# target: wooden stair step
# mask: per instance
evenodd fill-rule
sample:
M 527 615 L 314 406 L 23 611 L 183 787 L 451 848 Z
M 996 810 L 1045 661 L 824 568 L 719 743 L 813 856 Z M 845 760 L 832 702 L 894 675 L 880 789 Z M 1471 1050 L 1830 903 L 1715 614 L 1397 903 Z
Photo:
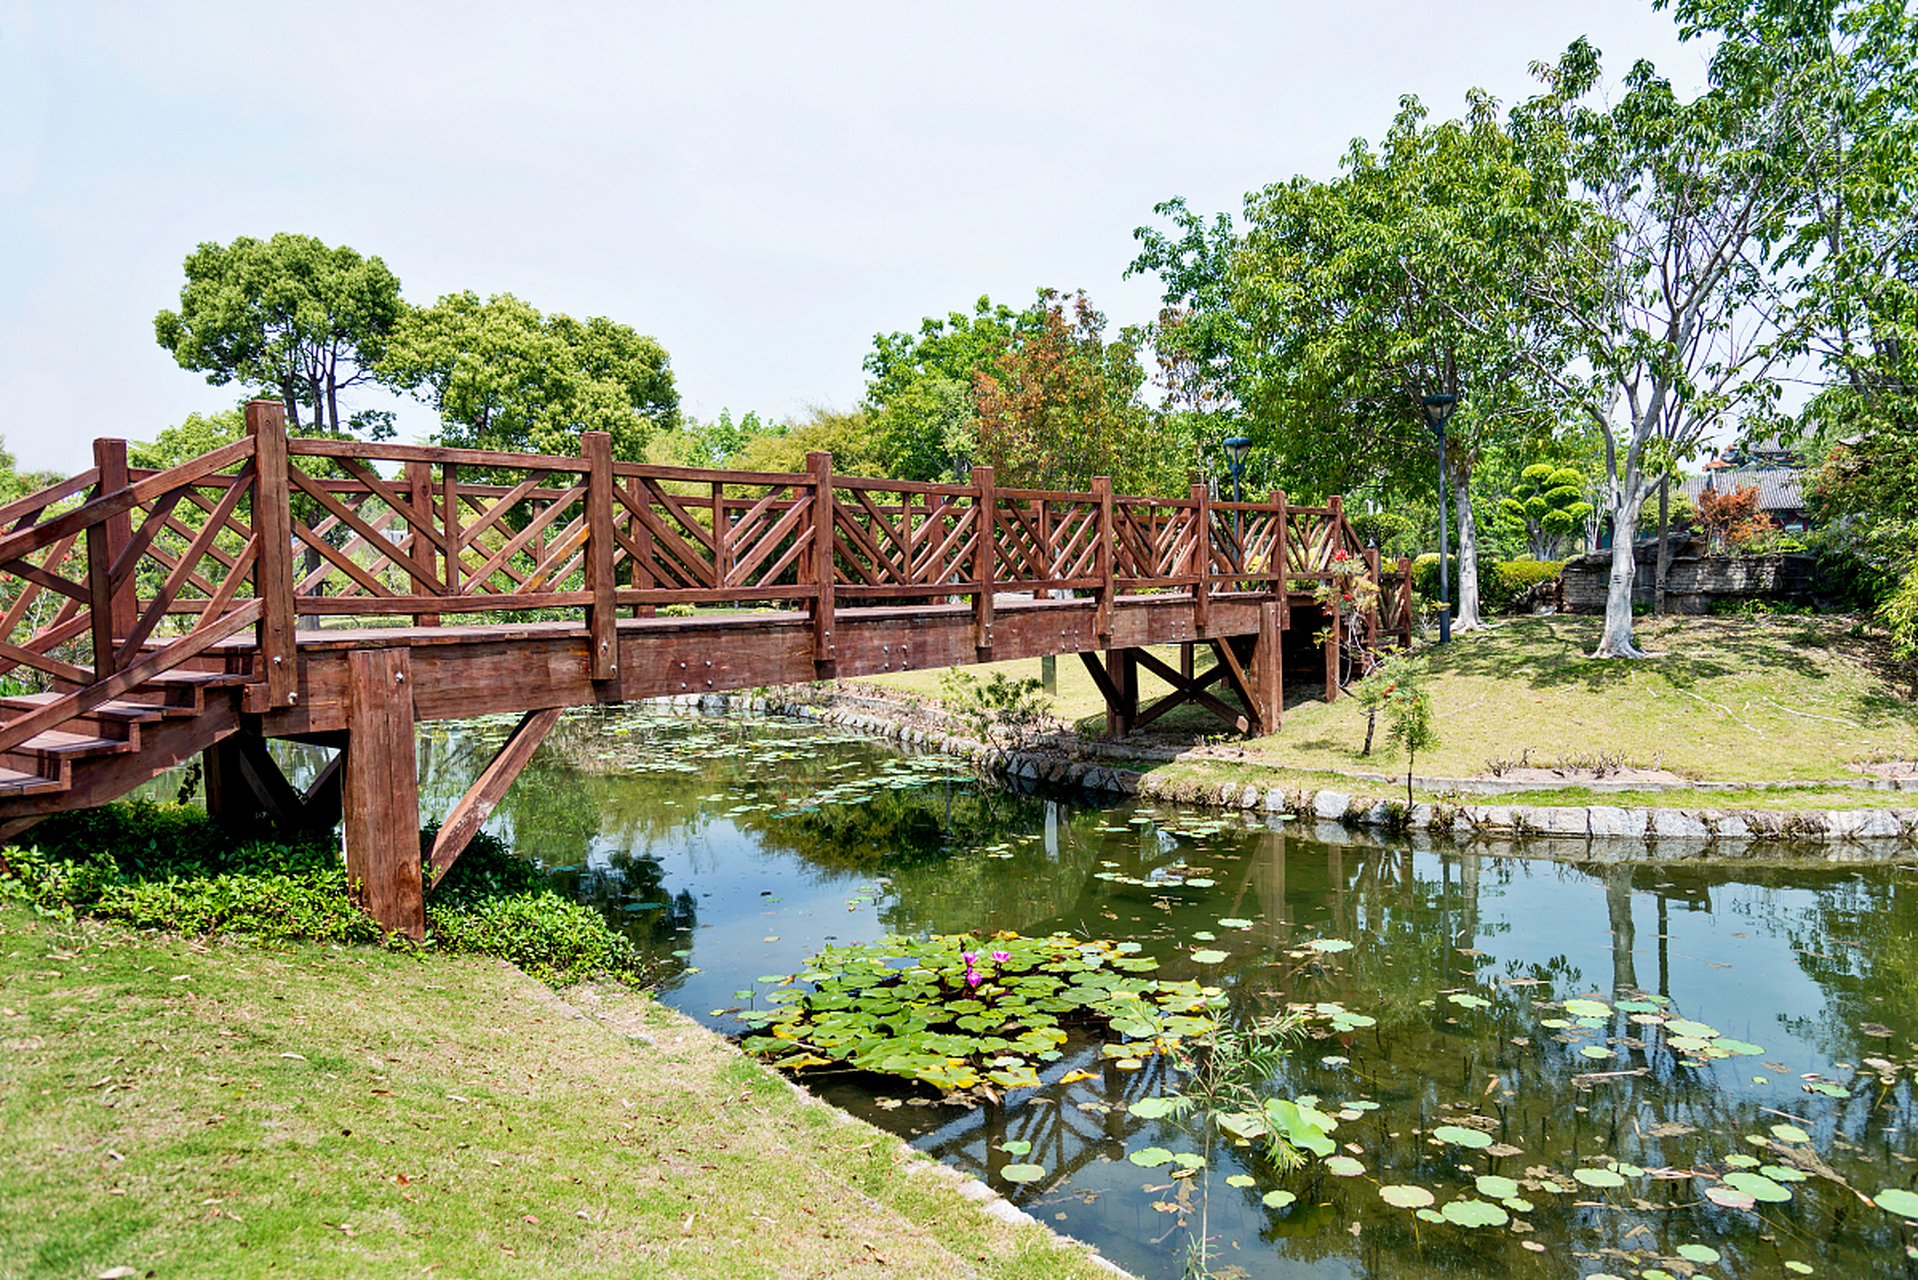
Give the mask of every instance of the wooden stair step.
M 11 749 L 16 753 L 35 755 L 82 757 L 121 754 L 137 750 L 139 745 L 137 734 L 129 738 L 112 738 L 58 730 L 46 730 L 28 739 Z
M 0 766 L 0 797 L 42 794 L 66 790 L 69 786 L 61 780 Z
M 179 716 L 191 714 L 191 710 L 186 708 L 119 700 L 104 703 L 85 714 L 84 718 L 95 718 L 131 723 L 155 722 L 165 716 Z M 36 710 L 68 695 L 49 692 L 33 694 L 0 695 L 0 708 L 19 710 Z

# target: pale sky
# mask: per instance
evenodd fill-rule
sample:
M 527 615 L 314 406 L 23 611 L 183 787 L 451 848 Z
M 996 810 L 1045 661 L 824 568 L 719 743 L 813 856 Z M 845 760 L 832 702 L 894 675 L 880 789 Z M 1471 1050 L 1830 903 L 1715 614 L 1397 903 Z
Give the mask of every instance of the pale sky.
M 1040 285 L 1085 289 L 1116 325 L 1149 320 L 1159 305 L 1155 279 L 1121 280 L 1156 201 L 1182 194 L 1197 211 L 1239 210 L 1244 193 L 1299 173 L 1329 179 L 1353 136 L 1378 139 L 1408 92 L 1443 119 L 1461 113 L 1466 89 L 1483 86 L 1508 103 L 1532 92 L 1527 67 L 1585 33 L 1603 50 L 1611 77 L 1649 56 L 1684 88 L 1703 82 L 1703 58 L 1647 0 L 1152 4 L 430 3 L 0 0 L 0 432 L 23 468 L 83 469 L 95 435 L 144 439 L 187 415 L 231 406 L 240 394 L 178 367 L 153 338 L 154 313 L 177 305 L 184 257 L 200 242 L 296 231 L 383 258 L 416 305 L 460 289 L 512 293 L 541 310 L 613 317 L 665 344 L 687 412 L 786 416 L 817 402 L 848 409 L 860 398 L 872 336 L 969 306 L 980 295 L 1022 306 Z M 436 426 L 429 409 L 400 401 L 402 438 L 422 438 Z M 375 390 L 354 407 L 395 407 Z

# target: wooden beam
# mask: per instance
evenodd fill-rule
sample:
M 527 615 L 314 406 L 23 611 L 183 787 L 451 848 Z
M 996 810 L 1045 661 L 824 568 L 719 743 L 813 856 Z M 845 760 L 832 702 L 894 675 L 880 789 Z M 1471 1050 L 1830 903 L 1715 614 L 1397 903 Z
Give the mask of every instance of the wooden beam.
M 1261 736 L 1267 736 L 1279 732 L 1283 713 L 1283 677 L 1282 636 L 1280 624 L 1280 605 L 1276 602 L 1268 601 L 1260 605 L 1260 627 L 1254 642 L 1250 675 L 1252 688 L 1257 704 L 1253 707 Z
M 1191 486 L 1194 525 L 1191 554 L 1194 563 L 1191 571 L 1198 577 L 1192 588 L 1193 602 L 1193 622 L 1196 635 L 1204 637 L 1209 631 L 1212 582 L 1211 530 L 1213 517 L 1209 485 L 1196 482 Z
M 612 517 L 615 479 L 609 433 L 592 431 L 581 434 L 582 446 L 588 469 L 586 504 L 586 524 L 587 530 L 585 576 L 592 602 L 587 608 L 590 678 L 596 682 L 616 681 L 619 677 L 614 567 L 615 536 Z
M 972 574 L 976 584 L 974 596 L 974 645 L 978 662 L 990 661 L 994 645 L 993 632 L 996 587 L 996 564 L 999 520 L 993 467 L 976 465 L 972 470 L 973 485 L 977 492 L 976 505 L 974 560 Z
M 430 855 L 431 879 L 427 889 L 436 887 L 474 835 L 479 830 L 532 755 L 562 715 L 563 707 L 528 711 L 493 758 L 451 812 L 437 833 Z
M 1115 599 L 1115 553 L 1114 503 L 1110 477 L 1098 476 L 1092 480 L 1092 490 L 1099 503 L 1097 538 L 1096 571 L 1099 581 L 1095 621 L 1095 632 L 1101 640 L 1108 640 L 1112 634 Z
M 255 448 L 255 474 L 252 525 L 260 544 L 254 569 L 255 593 L 265 604 L 256 632 L 261 670 L 270 707 L 291 706 L 298 696 L 295 690 L 297 658 L 291 556 L 291 513 L 289 503 L 287 445 L 283 405 L 279 401 L 253 400 L 246 405 L 246 430 Z
M 346 722 L 350 736 L 343 782 L 345 849 L 350 890 L 355 901 L 385 929 L 420 941 L 425 935 L 420 849 L 413 689 L 408 648 L 355 649 L 347 654 Z
M 807 455 L 808 470 L 812 483 L 812 535 L 811 560 L 801 574 L 812 583 L 814 594 L 811 609 L 814 677 L 818 679 L 832 678 L 836 669 L 836 652 L 834 635 L 836 600 L 836 575 L 834 549 L 837 509 L 833 491 L 832 458 L 830 452 L 812 452 Z

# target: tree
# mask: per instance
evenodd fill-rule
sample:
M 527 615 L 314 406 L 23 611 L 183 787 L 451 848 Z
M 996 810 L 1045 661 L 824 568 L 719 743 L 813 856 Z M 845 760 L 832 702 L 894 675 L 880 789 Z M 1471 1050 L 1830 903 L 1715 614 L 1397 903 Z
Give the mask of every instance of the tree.
M 1449 425 L 1444 482 L 1452 491 L 1457 518 L 1459 627 L 1480 626 L 1477 582 L 1478 534 L 1471 479 L 1493 450 L 1529 450 L 1554 432 L 1562 419 L 1557 389 L 1527 362 L 1550 359 L 1564 344 L 1524 299 L 1523 283 L 1535 269 L 1554 193 L 1535 184 L 1488 94 L 1474 91 L 1465 119 L 1428 126 L 1422 104 L 1408 96 L 1377 153 L 1358 140 L 1343 159 L 1344 176 L 1326 184 L 1299 177 L 1248 198 L 1246 246 L 1234 265 L 1239 309 L 1250 317 L 1240 388 L 1251 409 L 1252 438 L 1270 449 L 1291 486 L 1387 502 L 1430 490 L 1437 443 L 1423 422 L 1421 399 L 1432 392 L 1460 395 L 1464 403 Z
M 994 466 L 1000 485 L 1085 491 L 1095 476 L 1108 475 L 1123 491 L 1146 492 L 1171 488 L 1144 429 L 1146 418 L 1137 394 L 1145 377 L 1138 361 L 1138 335 L 1127 332 L 1108 344 L 1104 336 L 1105 316 L 1093 307 L 1083 291 L 1068 295 L 1042 288 L 1027 321 L 990 367 L 974 375 L 980 460 Z
M 840 412 L 821 405 L 809 405 L 803 418 L 782 423 L 779 429 L 748 439 L 731 464 L 746 470 L 792 473 L 805 472 L 809 452 L 832 453 L 835 474 L 861 476 L 884 475 L 885 461 L 867 415 L 864 411 Z
M 239 440 L 245 433 L 244 411 L 237 407 L 205 415 L 191 412 L 180 425 L 165 428 L 150 442 L 130 442 L 127 461 L 132 468 L 167 469 Z
M 392 435 L 391 415 L 374 412 L 341 416 L 341 391 L 374 378 L 387 338 L 405 310 L 398 280 L 378 257 L 365 258 L 348 247 L 330 248 L 311 236 L 280 233 L 265 241 L 242 236 L 227 246 L 203 242 L 185 261 L 186 280 L 178 311 L 161 311 L 155 318 L 155 337 L 184 368 L 205 372 L 212 386 L 237 382 L 252 392 L 279 395 L 286 407 L 290 428 L 298 432 L 304 405 L 312 432 L 364 431 L 376 438 Z
M 1501 515 L 1524 526 L 1529 555 L 1535 560 L 1556 560 L 1566 539 L 1582 530 L 1594 507 L 1585 499 L 1586 476 L 1575 468 L 1538 463 L 1525 467 L 1509 495 L 1500 504 Z
M 1763 412 L 1777 395 L 1772 373 L 1794 327 L 1778 282 L 1768 269 L 1798 195 L 1786 118 L 1778 101 L 1724 78 L 1716 62 L 1710 89 L 1684 102 L 1648 62 L 1638 62 L 1625 79 L 1625 93 L 1609 109 L 1584 104 L 1599 84 L 1600 54 L 1581 37 L 1556 64 L 1535 67 L 1547 89 L 1514 111 L 1511 125 L 1537 185 L 1579 195 L 1551 206 L 1558 223 L 1543 241 L 1552 254 L 1526 288 L 1532 303 L 1571 341 L 1575 362 L 1558 353 L 1523 352 L 1535 370 L 1563 393 L 1602 439 L 1606 482 L 1605 509 L 1616 531 L 1603 635 L 1594 657 L 1643 657 L 1633 640 L 1634 531 L 1644 500 L 1680 459 L 1693 456 L 1706 429 L 1743 407 Z
M 975 374 L 992 367 L 1026 317 L 981 295 L 970 315 L 956 310 L 945 319 L 924 318 L 916 335 L 900 332 L 875 335 L 873 349 L 862 362 L 869 379 L 862 408 L 870 420 L 887 476 L 918 481 L 946 481 L 977 455 L 978 414 L 974 399 Z
M 582 322 L 561 314 L 547 316 L 508 293 L 482 301 L 469 291 L 444 296 L 432 306 L 409 310 L 395 327 L 380 367 L 381 375 L 435 408 L 441 418 L 441 441 L 454 446 L 566 455 L 578 453 L 580 435 L 589 430 L 610 432 L 616 458 L 638 460 L 653 432 L 678 425 L 678 398 L 665 350 L 653 339 L 600 316 Z
M 1708 486 L 1701 492 L 1697 505 L 1698 520 L 1706 532 L 1712 549 L 1720 553 L 1726 553 L 1767 532 L 1773 527 L 1770 519 L 1759 512 L 1759 490 L 1755 484 L 1744 484 L 1722 493 Z

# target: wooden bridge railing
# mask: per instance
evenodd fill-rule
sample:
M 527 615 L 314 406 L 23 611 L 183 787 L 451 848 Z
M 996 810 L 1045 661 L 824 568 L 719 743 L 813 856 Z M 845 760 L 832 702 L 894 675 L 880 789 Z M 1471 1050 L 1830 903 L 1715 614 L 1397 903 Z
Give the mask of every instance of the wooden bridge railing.
M 97 441 L 95 468 L 0 509 L 0 674 L 63 692 L 60 700 L 0 727 L 0 752 L 253 626 L 271 706 L 292 702 L 295 632 L 329 618 L 402 619 L 426 627 L 472 615 L 582 618 L 591 639 L 593 679 L 617 675 L 616 614 L 647 615 L 666 605 L 768 605 L 811 613 L 817 662 L 832 663 L 835 609 L 845 606 L 971 604 L 980 649 L 991 649 L 995 598 L 1004 592 L 1096 598 L 1099 635 L 1108 635 L 1115 602 L 1144 594 L 1189 594 L 1201 633 L 1214 600 L 1307 592 L 1336 574 L 1335 553 L 1378 559 L 1359 544 L 1336 496 L 1321 506 L 1292 505 L 1281 492 L 1264 502 L 1214 502 L 1202 485 L 1180 499 L 1116 496 L 1103 478 L 1082 492 L 997 488 L 990 468 L 975 468 L 969 486 L 834 476 L 829 455 L 812 454 L 807 472 L 788 475 L 615 463 L 606 435 L 589 432 L 576 458 L 286 436 L 277 402 L 250 404 L 246 438 L 162 472 L 128 469 L 123 441 Z M 1374 624 L 1410 635 L 1410 588 L 1402 561 Z

